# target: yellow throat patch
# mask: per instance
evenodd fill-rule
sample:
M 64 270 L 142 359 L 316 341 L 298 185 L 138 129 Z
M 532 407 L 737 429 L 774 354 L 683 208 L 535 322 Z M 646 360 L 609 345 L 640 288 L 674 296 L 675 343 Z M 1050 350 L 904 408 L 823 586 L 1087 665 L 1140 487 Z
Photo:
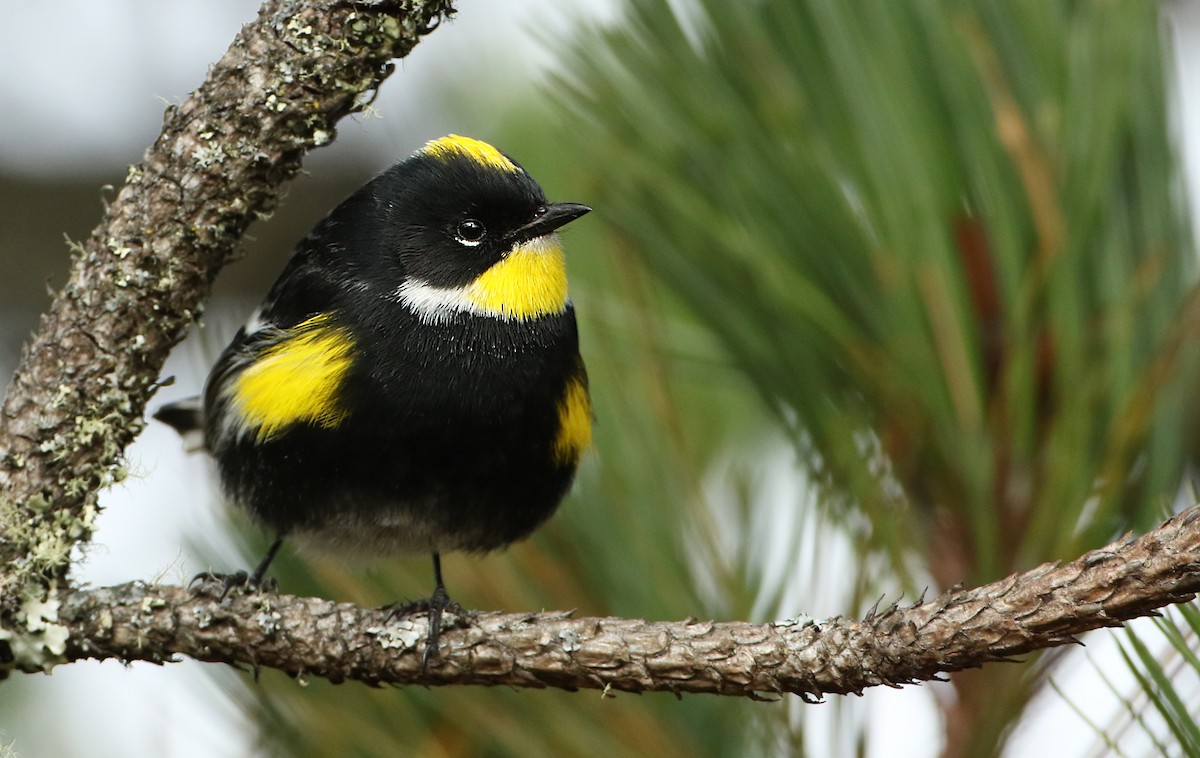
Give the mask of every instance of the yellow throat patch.
M 518 166 L 492 145 L 475 139 L 458 135 L 449 135 L 429 142 L 419 150 L 418 154 L 427 155 L 445 161 L 456 155 L 464 156 L 485 166 L 509 172 L 516 172 L 520 170 Z
M 565 309 L 568 295 L 565 256 L 556 235 L 546 235 L 517 246 L 500 261 L 487 270 L 466 288 L 465 297 L 478 310 L 490 315 L 521 321 L 561 312 Z
M 575 376 L 569 382 L 563 395 L 558 404 L 558 416 L 559 426 L 554 443 L 554 459 L 560 464 L 576 464 L 591 442 L 592 430 L 592 410 L 589 395 L 583 379 Z
M 345 418 L 348 412 L 339 404 L 338 393 L 342 380 L 352 364 L 353 340 L 345 330 L 330 324 L 328 314 L 319 314 L 294 327 L 282 341 L 268 348 L 235 379 L 229 392 L 242 426 L 253 433 L 259 442 L 272 439 L 293 424 L 306 423 L 328 428 L 337 427 Z

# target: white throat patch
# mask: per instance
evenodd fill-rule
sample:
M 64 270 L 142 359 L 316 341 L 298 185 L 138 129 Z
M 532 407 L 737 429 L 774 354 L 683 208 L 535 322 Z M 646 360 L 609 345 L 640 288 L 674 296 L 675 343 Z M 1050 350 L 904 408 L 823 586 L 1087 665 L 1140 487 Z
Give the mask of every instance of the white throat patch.
M 516 246 L 503 258 L 471 283 L 455 287 L 438 287 L 416 279 L 405 280 L 391 295 L 413 311 L 424 323 L 439 324 L 447 322 L 456 314 L 464 313 L 507 320 L 523 321 L 563 312 L 568 304 L 565 262 L 557 236 L 550 233 Z
M 395 298 L 414 312 L 426 324 L 439 324 L 447 322 L 455 315 L 461 313 L 471 313 L 477 315 L 489 315 L 469 298 L 467 286 L 445 288 L 437 287 L 418 280 L 409 279 L 403 282 L 394 294 Z

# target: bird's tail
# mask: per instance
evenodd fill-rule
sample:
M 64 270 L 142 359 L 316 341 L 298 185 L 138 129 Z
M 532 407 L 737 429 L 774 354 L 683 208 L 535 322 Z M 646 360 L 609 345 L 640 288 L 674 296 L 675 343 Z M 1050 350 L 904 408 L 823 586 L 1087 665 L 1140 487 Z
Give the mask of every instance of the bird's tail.
M 202 401 L 200 397 L 190 397 L 164 405 L 154 412 L 152 418 L 173 428 L 181 435 L 188 450 L 193 451 L 204 449 L 204 410 Z

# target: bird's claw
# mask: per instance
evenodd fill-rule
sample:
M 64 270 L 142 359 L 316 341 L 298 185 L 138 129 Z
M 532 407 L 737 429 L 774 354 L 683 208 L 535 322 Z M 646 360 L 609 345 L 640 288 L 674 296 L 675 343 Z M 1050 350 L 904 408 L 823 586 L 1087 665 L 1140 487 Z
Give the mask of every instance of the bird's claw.
M 431 659 L 437 654 L 440 644 L 440 637 L 443 626 L 443 614 L 449 614 L 458 620 L 467 613 L 460 604 L 452 600 L 443 589 L 439 588 L 431 597 L 392 605 L 388 609 L 386 620 L 413 616 L 422 613 L 427 614 L 429 629 L 422 657 L 421 666 L 422 673 L 426 673 Z
M 257 577 L 243 570 L 224 574 L 207 571 L 198 574 L 188 583 L 188 587 L 200 593 L 210 586 L 221 587 L 218 599 L 223 601 L 235 588 L 244 594 L 265 593 L 273 594 L 279 591 L 278 582 L 273 578 L 263 578 Z

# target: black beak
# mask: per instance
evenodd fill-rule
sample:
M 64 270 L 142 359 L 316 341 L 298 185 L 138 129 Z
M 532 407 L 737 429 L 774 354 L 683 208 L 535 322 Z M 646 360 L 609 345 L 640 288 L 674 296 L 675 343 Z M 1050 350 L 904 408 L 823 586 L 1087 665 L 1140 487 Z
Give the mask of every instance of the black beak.
M 512 232 L 508 237 L 514 241 L 523 242 L 547 234 L 584 215 L 592 210 L 589 206 L 576 203 L 556 203 L 544 205 L 540 208 L 533 220 Z

